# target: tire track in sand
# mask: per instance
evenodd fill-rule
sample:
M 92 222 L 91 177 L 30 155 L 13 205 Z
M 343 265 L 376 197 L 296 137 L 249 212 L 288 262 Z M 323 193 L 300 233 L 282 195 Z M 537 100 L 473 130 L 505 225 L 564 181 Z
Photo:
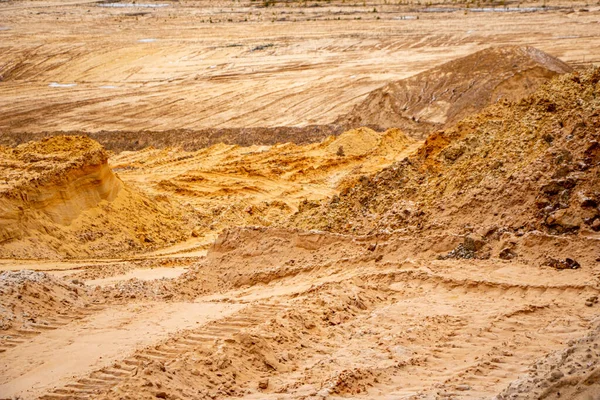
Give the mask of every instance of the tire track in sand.
M 210 322 L 199 328 L 185 331 L 177 335 L 177 337 L 159 344 L 146 347 L 119 361 L 110 366 L 96 370 L 88 375 L 54 390 L 40 397 L 43 400 L 59 400 L 72 399 L 76 400 L 91 399 L 100 392 L 104 392 L 115 386 L 122 381 L 137 374 L 139 368 L 150 362 L 166 362 L 182 356 L 185 352 L 197 350 L 202 347 L 211 345 L 215 340 L 228 338 L 243 329 L 258 325 L 266 322 L 280 311 L 287 309 L 290 306 L 283 304 L 258 304 L 249 306 L 231 316 L 215 321 Z

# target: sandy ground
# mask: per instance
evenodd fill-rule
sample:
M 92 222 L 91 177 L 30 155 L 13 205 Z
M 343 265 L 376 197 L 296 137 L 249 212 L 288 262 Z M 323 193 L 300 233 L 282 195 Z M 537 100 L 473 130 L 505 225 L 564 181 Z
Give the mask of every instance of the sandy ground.
M 1 259 L 0 398 L 45 399 L 336 399 L 489 399 L 524 382 L 546 391 L 584 371 L 585 395 L 596 395 L 600 355 L 596 348 L 600 286 L 598 233 L 560 236 L 542 233 L 501 232 L 489 259 L 439 259 L 463 243 L 464 237 L 452 232 L 363 236 L 274 228 L 234 228 L 246 224 L 271 225 L 312 201 L 334 197 L 355 181 L 414 153 L 422 144 L 416 140 L 394 147 L 366 144 L 371 134 L 363 130 L 358 145 L 352 141 L 309 144 L 242 147 L 218 145 L 208 150 L 151 149 L 109 155 L 118 181 L 143 193 L 140 202 L 172 197 L 198 224 L 174 243 L 136 255 L 108 251 L 108 258 L 41 259 Z M 493 44 L 529 44 L 576 66 L 600 61 L 600 7 L 576 3 L 547 2 L 553 9 L 524 13 L 431 10 L 412 4 L 332 2 L 314 5 L 282 3 L 266 8 L 256 2 L 172 2 L 114 6 L 95 2 L 10 1 L 0 3 L 0 131 L 4 134 L 65 130 L 156 130 L 324 124 L 347 112 L 375 88 Z M 580 259 L 582 268 L 557 270 L 540 262 L 547 255 Z M 505 242 L 519 250 L 519 257 L 504 260 L 497 256 Z M 210 214 L 220 207 L 228 210 L 220 221 Z M 571 347 L 579 366 L 562 356 Z M 22 270 L 42 271 L 50 274 L 19 274 Z M 538 366 L 551 377 L 536 375 Z M 441 2 L 432 9 L 452 6 Z M 558 368 L 564 376 L 551 375 Z
M 124 305 L 105 307 L 89 316 L 24 341 L 1 355 L 4 366 L 2 392 L 4 396 L 20 395 L 27 399 L 48 391 L 46 398 L 96 398 L 102 396 L 148 398 L 165 389 L 170 397 L 218 393 L 219 382 L 228 382 L 235 398 L 304 398 L 312 396 L 390 399 L 395 398 L 490 398 L 527 370 L 532 361 L 567 344 L 594 326 L 597 310 L 584 304 L 588 297 L 599 294 L 597 276 L 589 269 L 559 271 L 520 263 L 495 260 L 439 261 L 406 257 L 414 253 L 395 239 L 368 239 L 360 241 L 328 235 L 289 235 L 291 242 L 251 260 L 246 256 L 252 249 L 277 243 L 285 232 L 265 232 L 254 240 L 245 232 L 212 251 L 207 262 L 198 266 L 194 273 L 203 276 L 210 270 L 230 275 L 230 265 L 238 265 L 239 288 L 201 296 L 193 302 L 151 303 L 130 300 Z M 205 353 L 230 360 L 219 367 L 202 362 Z M 180 385 L 189 378 L 198 379 L 197 389 Z M 273 276 L 278 265 L 289 265 L 294 260 L 293 267 Z M 143 372 L 157 363 L 168 372 Z M 244 359 L 252 353 L 269 364 Z M 258 389 L 258 384 L 268 376 L 268 389 Z M 375 252 L 368 250 L 369 244 L 378 242 Z M 251 336 L 259 348 L 243 340 Z M 214 377 L 205 385 L 202 376 Z M 307 251 L 307 243 L 320 243 Z M 223 391 L 218 398 L 229 398 Z M 231 381 L 230 371 L 237 371 Z M 254 372 L 242 373 L 246 367 Z M 431 238 L 416 246 L 424 246 Z
M 240 308 L 233 305 L 209 303 L 147 303 L 119 307 L 111 307 L 83 320 L 62 327 L 21 345 L 16 350 L 9 350 L 3 354 L 3 367 L 0 391 L 5 398 L 19 395 L 23 397 L 34 398 L 62 382 L 68 383 L 72 376 L 109 366 L 137 347 L 148 345 L 180 330 L 194 327 L 198 324 L 223 317 Z
M 424 6 L 371 3 L 328 3 L 318 7 L 303 7 L 282 3 L 266 8 L 255 2 L 168 2 L 166 7 L 100 7 L 98 3 L 57 3 L 10 1 L 0 5 L 0 37 L 2 89 L 0 96 L 0 128 L 6 132 L 93 130 L 160 130 L 265 126 L 293 126 L 328 123 L 347 112 L 369 92 L 392 80 L 400 79 L 491 45 L 514 44 L 531 45 L 573 64 L 600 62 L 600 35 L 598 7 L 575 2 L 555 3 L 564 8 L 548 12 L 423 12 Z M 450 5 L 439 3 L 432 6 L 434 10 Z
M 281 144 L 272 146 L 254 146 L 246 147 L 220 144 L 195 152 L 186 152 L 176 148 L 150 149 L 137 152 L 123 152 L 113 157 L 110 162 L 124 182 L 154 196 L 160 196 L 175 200 L 194 210 L 199 220 L 191 235 L 196 236 L 180 246 L 172 246 L 165 252 L 153 253 L 167 255 L 176 252 L 188 255 L 196 248 L 200 251 L 204 250 L 224 228 L 243 225 L 271 225 L 282 221 L 301 206 L 302 202 L 330 198 L 363 175 L 371 173 L 402 159 L 415 152 L 421 142 L 408 137 L 394 128 L 380 134 L 365 128 L 346 132 L 337 137 L 329 137 L 320 142 L 306 145 Z M 339 155 L 340 148 L 344 154 Z

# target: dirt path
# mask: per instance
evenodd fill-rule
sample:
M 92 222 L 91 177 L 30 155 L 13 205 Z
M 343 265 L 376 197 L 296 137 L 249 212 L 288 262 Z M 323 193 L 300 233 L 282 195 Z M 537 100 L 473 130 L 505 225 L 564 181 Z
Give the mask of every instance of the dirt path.
M 61 272 L 65 273 L 97 267 L 108 268 L 116 266 L 124 265 L 133 261 L 173 259 L 191 257 L 198 259 L 206 255 L 207 248 L 214 239 L 215 235 L 208 235 L 201 240 L 193 238 L 187 241 L 144 254 L 127 258 L 116 258 L 60 260 L 46 260 L 40 259 L 36 260 L 0 259 L 0 271 L 16 271 L 26 269 L 37 271 L 54 272 Z

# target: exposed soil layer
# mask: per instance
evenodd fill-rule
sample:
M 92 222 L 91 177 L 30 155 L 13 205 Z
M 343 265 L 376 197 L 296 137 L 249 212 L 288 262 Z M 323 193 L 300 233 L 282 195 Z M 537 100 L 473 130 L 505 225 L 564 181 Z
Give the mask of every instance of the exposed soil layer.
M 329 136 L 343 133 L 340 125 L 314 125 L 303 127 L 228 128 L 191 130 L 183 129 L 171 131 L 111 131 L 87 132 L 32 132 L 0 135 L 0 145 L 13 147 L 29 141 L 38 141 L 47 137 L 66 135 L 84 135 L 100 143 L 105 149 L 117 153 L 124 151 L 135 151 L 144 149 L 148 147 L 159 148 L 165 148 L 176 147 L 186 151 L 195 151 L 221 143 L 231 145 L 247 146 L 258 145 L 271 145 L 283 143 L 308 144 L 321 141 Z
M 0 256 L 18 258 L 57 258 L 64 257 L 109 256 L 118 251 L 125 254 L 164 246 L 187 238 L 192 230 L 187 225 L 187 218 L 166 199 L 152 199 L 124 184 L 112 171 L 108 165 L 108 154 L 97 142 L 85 137 L 60 136 L 21 145 L 15 148 L 0 148 L 0 169 L 4 180 L 0 185 Z

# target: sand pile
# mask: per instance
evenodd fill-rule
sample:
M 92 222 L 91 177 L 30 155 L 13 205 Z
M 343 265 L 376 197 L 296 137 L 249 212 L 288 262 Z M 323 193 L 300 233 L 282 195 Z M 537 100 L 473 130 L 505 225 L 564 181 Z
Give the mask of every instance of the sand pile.
M 514 101 L 534 92 L 540 85 L 556 75 L 572 71 L 571 67 L 556 58 L 532 47 L 503 46 L 489 48 L 431 69 L 406 79 L 390 83 L 385 86 L 370 93 L 367 98 L 346 115 L 339 117 L 336 123 L 349 127 L 370 126 L 380 130 L 397 127 L 414 136 L 421 136 L 435 129 L 452 125 L 464 117 L 480 111 L 485 107 L 502 99 Z
M 4 178 L 0 185 L 0 257 L 43 258 L 101 256 L 113 256 L 118 252 L 134 252 L 165 245 L 184 239 L 187 234 L 182 216 L 168 200 L 157 201 L 124 184 L 111 170 L 107 163 L 108 155 L 100 145 L 88 138 L 63 136 L 25 144 L 12 149 L 0 148 L 0 169 Z
M 504 102 L 490 107 L 481 113 L 463 120 L 452 128 L 432 134 L 415 154 L 369 177 L 364 177 L 356 186 L 349 188 L 337 198 L 325 204 L 308 206 L 293 219 L 298 226 L 344 232 L 391 231 L 401 229 L 466 232 L 478 229 L 485 235 L 506 231 L 522 234 L 527 232 L 540 231 L 553 234 L 574 233 L 593 235 L 600 230 L 600 182 L 599 178 L 600 158 L 599 69 L 590 69 L 584 73 L 564 75 L 539 89 L 535 94 L 515 103 Z
M 373 240 L 368 240 L 366 244 L 345 235 L 309 232 L 280 228 L 254 227 L 227 228 L 217 237 L 205 258 L 191 266 L 188 271 L 176 279 L 165 279 L 150 281 L 143 281 L 135 279 L 118 283 L 112 287 L 103 288 L 100 295 L 108 299 L 135 298 L 181 300 L 194 300 L 198 295 L 269 283 L 288 277 L 292 277 L 320 265 L 327 264 L 340 257 L 356 257 L 367 256 L 367 259 L 374 259 L 377 255 L 367 251 L 367 247 Z
M 187 152 L 177 148 L 147 149 L 137 152 L 123 152 L 111 158 L 111 163 L 125 182 L 155 196 L 173 199 L 191 206 L 199 221 L 196 225 L 194 233 L 197 237 L 212 237 L 224 228 L 235 226 L 252 225 L 268 226 L 282 223 L 306 201 L 329 198 L 337 194 L 341 188 L 358 179 L 361 175 L 374 172 L 404 157 L 415 149 L 418 144 L 416 140 L 409 138 L 397 129 L 391 129 L 385 132 L 376 132 L 366 127 L 346 132 L 339 136 L 331 136 L 318 143 L 303 145 L 288 143 L 269 146 L 254 146 L 244 147 L 220 144 L 199 151 Z
M 331 143 L 325 143 L 327 151 L 333 154 L 356 156 L 362 156 L 371 151 L 379 144 L 381 135 L 374 131 L 369 129 L 363 128 L 359 129 L 347 131 L 331 141 Z
M 597 399 L 600 395 L 600 328 L 597 324 L 595 329 L 591 330 L 588 334 L 578 340 L 570 340 L 566 348 L 549 354 L 533 363 L 529 368 L 528 373 L 515 380 L 494 399 L 503 400 L 512 399 L 516 400 L 551 399 Z M 593 296 L 591 301 L 597 304 L 597 296 Z
M 395 128 L 389 129 L 383 132 L 377 132 L 369 128 L 361 127 L 363 128 L 354 129 L 347 131 L 336 137 L 330 137 L 316 148 L 325 149 L 331 155 L 358 157 L 373 156 L 393 156 L 395 152 L 400 152 L 406 149 L 407 146 L 415 143 L 416 141 L 408 137 L 401 131 Z

